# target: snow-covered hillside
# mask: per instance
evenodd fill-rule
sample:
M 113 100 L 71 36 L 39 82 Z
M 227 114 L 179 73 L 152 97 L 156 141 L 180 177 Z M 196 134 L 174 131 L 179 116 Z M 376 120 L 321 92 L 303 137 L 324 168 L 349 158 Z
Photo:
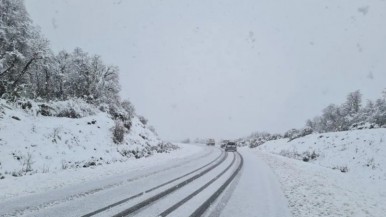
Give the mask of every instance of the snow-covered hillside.
M 112 129 L 115 125 L 114 121 L 108 113 L 102 112 L 90 105 L 80 105 L 73 101 L 67 102 L 59 102 L 52 104 L 61 107 L 70 106 L 78 110 L 77 113 L 85 112 L 84 117 L 78 118 L 54 117 L 43 116 L 35 113 L 34 109 L 25 110 L 20 107 L 11 105 L 2 100 L 0 104 L 0 176 L 1 180 L 9 176 L 20 176 L 28 174 L 41 173 L 45 173 L 74 168 L 80 168 L 125 161 L 129 158 L 136 158 L 145 157 L 157 152 L 167 152 L 176 148 L 176 146 L 164 143 L 145 125 L 135 115 L 131 120 L 131 127 L 129 132 L 125 136 L 124 141 L 120 144 L 114 144 Z M 33 104 L 32 107 L 37 105 Z
M 382 216 L 385 212 L 386 191 L 384 187 L 386 183 L 386 129 L 368 129 L 362 130 L 317 134 L 310 135 L 290 141 L 283 139 L 269 141 L 257 148 L 260 154 L 276 173 L 281 182 L 291 207 L 293 216 L 297 217 L 303 216 Z
M 287 142 L 289 139 L 272 140 L 259 147 L 260 150 L 265 150 L 270 152 L 288 157 L 310 162 L 328 168 L 340 170 L 358 178 L 386 181 L 386 129 L 371 129 L 319 134 L 314 134 Z

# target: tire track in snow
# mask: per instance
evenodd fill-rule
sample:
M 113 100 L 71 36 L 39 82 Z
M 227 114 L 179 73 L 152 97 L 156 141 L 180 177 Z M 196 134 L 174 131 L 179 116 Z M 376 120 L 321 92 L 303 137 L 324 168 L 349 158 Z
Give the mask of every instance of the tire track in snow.
M 23 215 L 26 211 L 31 212 L 35 212 L 45 208 L 50 207 L 64 203 L 70 201 L 88 196 L 99 192 L 126 184 L 135 181 L 145 178 L 173 169 L 178 168 L 195 161 L 206 157 L 213 153 L 214 148 L 202 155 L 200 155 L 192 159 L 184 161 L 177 165 L 170 166 L 160 170 L 155 171 L 142 175 L 104 186 L 96 188 L 90 189 L 86 191 L 75 194 L 70 195 L 63 198 L 59 200 L 55 200 L 49 201 L 36 205 L 31 206 L 27 206 L 13 210 L 10 212 L 1 214 L 0 217 L 10 216 L 14 216 Z M 222 153 L 218 156 L 220 157 Z
M 113 215 L 113 217 L 120 217 L 127 216 L 136 212 L 145 207 L 150 205 L 169 194 L 183 187 L 197 179 L 203 176 L 214 169 L 220 165 L 224 162 L 228 155 L 227 151 L 220 161 L 201 172 L 192 177 L 177 184 L 153 196 L 129 208 L 122 211 L 117 214 Z
M 191 217 L 199 217 L 203 215 L 206 211 L 216 200 L 227 187 L 234 179 L 240 171 L 243 166 L 243 157 L 238 153 L 237 153 L 240 158 L 240 163 L 238 167 L 232 175 L 232 176 L 227 179 L 226 182 L 221 185 L 219 189 L 215 192 L 199 207 L 189 216 Z
M 225 155 L 227 155 L 222 151 L 221 150 L 221 154 L 216 158 L 212 161 L 205 165 L 190 172 L 161 184 L 150 189 L 135 195 L 129 197 L 119 201 L 107 206 L 87 214 L 86 214 L 81 217 L 89 217 L 100 213 L 107 210 L 136 198 L 160 188 L 166 185 L 176 181 L 194 173 L 208 166 L 218 160 L 222 157 L 222 159 L 225 159 Z M 221 159 L 220 162 L 221 164 Z
M 186 197 L 167 209 L 157 216 L 161 217 L 165 217 L 177 209 L 188 201 L 195 196 L 204 190 L 210 185 L 217 180 L 227 172 L 234 164 L 236 159 L 236 155 L 232 155 L 234 156 L 232 161 L 230 165 L 229 165 L 220 173 L 215 177 L 211 179 L 211 180 L 201 187 Z

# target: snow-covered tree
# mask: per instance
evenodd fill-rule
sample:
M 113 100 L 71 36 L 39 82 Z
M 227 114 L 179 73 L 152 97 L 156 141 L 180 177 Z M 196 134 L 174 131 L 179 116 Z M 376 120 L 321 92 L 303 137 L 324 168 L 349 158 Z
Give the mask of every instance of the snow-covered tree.
M 131 117 L 133 117 L 135 114 L 135 108 L 133 104 L 128 100 L 123 100 L 121 104 L 121 105 L 123 108 L 124 109 L 128 112 Z
M 39 58 L 38 51 L 32 49 L 33 33 L 34 30 L 31 25 L 31 21 L 22 0 L 0 0 L 0 12 L 1 10 L 0 19 L 0 96 L 4 94 L 13 92 L 18 85 L 22 85 L 22 80 L 32 63 Z
M 352 92 L 347 95 L 346 102 L 344 105 L 344 107 L 347 113 L 351 115 L 358 113 L 362 105 L 362 95 L 359 90 Z

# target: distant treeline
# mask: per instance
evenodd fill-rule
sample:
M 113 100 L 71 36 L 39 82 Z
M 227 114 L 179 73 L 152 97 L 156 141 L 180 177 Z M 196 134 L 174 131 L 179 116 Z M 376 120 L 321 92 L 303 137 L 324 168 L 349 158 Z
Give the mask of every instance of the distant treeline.
M 291 140 L 308 135 L 314 132 L 318 133 L 335 132 L 359 129 L 384 128 L 386 127 L 386 91 L 383 92 L 383 96 L 373 101 L 368 99 L 365 104 L 362 98 L 362 94 L 358 90 L 348 94 L 345 102 L 340 105 L 331 104 L 322 110 L 322 114 L 306 121 L 305 127 L 301 129 L 293 129 L 289 130 L 283 134 L 273 134 L 265 132 L 256 132 L 245 138 L 239 139 L 240 142 L 246 145 L 253 147 L 259 146 L 267 141 L 282 138 L 287 138 Z

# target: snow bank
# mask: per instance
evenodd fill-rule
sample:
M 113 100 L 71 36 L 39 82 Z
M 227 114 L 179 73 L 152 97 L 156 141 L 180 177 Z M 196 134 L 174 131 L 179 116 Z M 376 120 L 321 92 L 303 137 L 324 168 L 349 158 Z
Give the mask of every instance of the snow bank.
M 125 161 L 129 158 L 138 158 L 145 157 L 157 152 L 167 152 L 176 148 L 176 146 L 164 143 L 135 116 L 132 119 L 132 126 L 129 133 L 125 135 L 125 139 L 122 144 L 117 145 L 113 142 L 112 135 L 112 129 L 115 124 L 108 113 L 101 112 L 91 106 L 79 104 L 75 105 L 76 101 L 55 103 L 48 105 L 58 111 L 62 108 L 73 108 L 84 117 L 78 118 L 52 117 L 43 116 L 37 112 L 37 104 L 32 104 L 30 109 L 25 110 L 18 106 L 12 106 L 0 100 L 0 178 L 3 179 L 10 175 L 15 177 L 30 174 L 51 172 L 73 168 L 80 168 Z
M 310 135 L 290 141 L 283 139 L 269 141 L 257 148 L 257 152 L 268 162 L 281 180 L 284 190 L 287 194 L 294 217 L 303 216 L 384 216 L 386 204 L 386 170 L 386 129 L 368 129 Z
M 361 130 L 319 134 L 313 134 L 288 142 L 284 139 L 270 141 L 259 147 L 262 150 L 292 158 L 305 161 L 325 167 L 346 172 L 357 179 L 372 180 L 376 183 L 386 181 L 386 129 L 369 129 L 365 130 Z
M 79 168 L 55 171 L 51 171 L 48 173 L 37 173 L 31 176 L 13 177 L 8 177 L 0 181 L 0 202 L 1 202 L 30 195 L 36 195 L 62 189 L 72 189 L 72 191 L 85 191 L 82 187 L 84 183 L 93 184 L 97 183 L 99 187 L 122 182 L 122 180 L 127 180 L 128 174 L 136 174 L 140 171 L 151 171 L 155 169 L 162 169 L 196 156 L 200 156 L 208 151 L 206 146 L 190 145 L 181 144 L 179 149 L 167 154 L 155 153 L 152 157 L 137 159 L 131 158 L 124 161 L 111 164 L 106 164 L 96 167 L 92 166 L 87 168 Z
M 283 190 L 287 198 L 291 212 L 293 217 L 309 217 L 313 216 L 334 217 L 340 216 L 349 217 L 383 217 L 386 212 L 386 194 L 384 189 L 379 188 L 380 192 L 369 191 L 371 184 L 367 182 L 367 187 L 358 186 L 354 178 L 346 173 L 312 164 L 267 153 L 256 151 L 256 154 L 268 164 L 275 173 L 282 185 Z

